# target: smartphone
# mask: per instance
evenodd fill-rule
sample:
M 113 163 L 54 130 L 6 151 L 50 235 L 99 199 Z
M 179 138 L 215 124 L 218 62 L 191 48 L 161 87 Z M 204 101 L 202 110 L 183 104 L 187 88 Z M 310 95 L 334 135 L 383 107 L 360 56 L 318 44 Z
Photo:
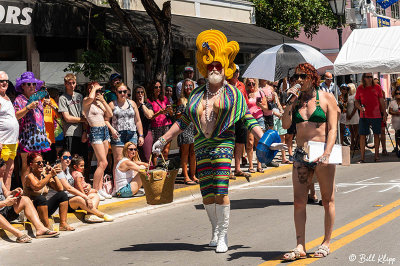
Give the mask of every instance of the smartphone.
M 21 193 L 21 191 L 19 191 L 13 196 L 16 197 L 20 197 Z
M 60 159 L 57 159 L 53 165 L 51 166 L 54 167 L 62 162 L 61 161 Z

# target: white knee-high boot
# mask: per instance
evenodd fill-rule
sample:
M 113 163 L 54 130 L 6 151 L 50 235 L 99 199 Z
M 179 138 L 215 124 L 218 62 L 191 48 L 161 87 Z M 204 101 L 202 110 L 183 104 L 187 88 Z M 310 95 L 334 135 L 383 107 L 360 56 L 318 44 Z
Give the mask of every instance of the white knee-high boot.
M 228 239 L 227 234 L 229 223 L 230 209 L 230 205 L 222 205 L 216 204 L 217 223 L 218 233 L 218 242 L 216 250 L 217 253 L 224 253 L 228 251 Z
M 216 209 L 216 205 L 214 202 L 213 204 L 209 204 L 207 205 L 203 204 L 208 216 L 212 226 L 212 238 L 209 244 L 210 247 L 215 247 L 217 246 L 218 238 L 217 222 Z

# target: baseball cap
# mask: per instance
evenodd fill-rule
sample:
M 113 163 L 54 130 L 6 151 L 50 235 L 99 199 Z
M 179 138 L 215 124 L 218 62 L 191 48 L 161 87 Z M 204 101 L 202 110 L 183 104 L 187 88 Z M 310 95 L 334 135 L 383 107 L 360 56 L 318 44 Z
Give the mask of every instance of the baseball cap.
M 184 68 L 184 72 L 194 72 L 194 69 L 192 67 L 188 66 Z
M 236 71 L 240 71 L 240 69 L 239 65 L 235 64 L 236 70 Z
M 110 82 L 117 78 L 123 79 L 122 78 L 122 76 L 118 73 L 114 73 L 110 76 L 109 80 Z

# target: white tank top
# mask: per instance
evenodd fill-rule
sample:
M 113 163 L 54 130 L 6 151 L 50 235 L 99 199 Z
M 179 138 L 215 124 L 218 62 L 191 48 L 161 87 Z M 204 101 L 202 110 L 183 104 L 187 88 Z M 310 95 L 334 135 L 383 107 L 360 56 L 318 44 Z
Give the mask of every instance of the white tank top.
M 119 165 L 120 167 L 121 163 L 129 159 L 125 157 L 119 161 L 116 167 L 115 172 L 115 191 L 117 192 L 122 188 L 132 181 L 133 177 L 136 175 L 136 171 L 132 170 L 126 171 L 128 172 L 123 172 L 119 170 Z

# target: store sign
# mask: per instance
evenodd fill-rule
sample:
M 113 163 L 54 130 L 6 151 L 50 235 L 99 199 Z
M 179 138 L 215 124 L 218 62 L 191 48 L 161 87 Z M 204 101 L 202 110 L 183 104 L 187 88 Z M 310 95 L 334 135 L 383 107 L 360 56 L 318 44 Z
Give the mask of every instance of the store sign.
M 379 17 L 378 15 L 377 20 L 378 27 L 390 27 L 390 19 L 381 17 Z
M 30 25 L 32 21 L 32 17 L 31 17 L 33 10 L 31 7 L 18 6 L 14 5 L 0 4 L 0 23 L 19 25 Z

